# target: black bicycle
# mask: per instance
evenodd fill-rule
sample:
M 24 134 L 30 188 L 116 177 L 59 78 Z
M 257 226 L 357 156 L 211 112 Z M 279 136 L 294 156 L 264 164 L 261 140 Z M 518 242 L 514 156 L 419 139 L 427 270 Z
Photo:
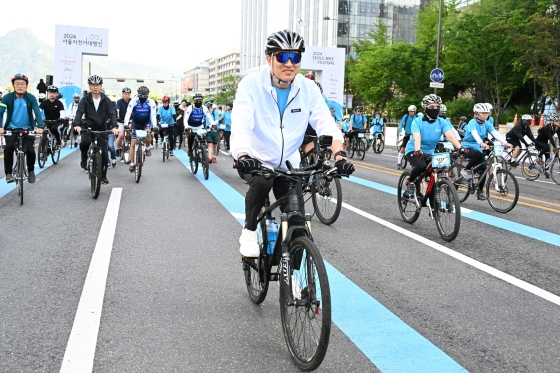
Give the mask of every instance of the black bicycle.
M 91 143 L 88 152 L 87 171 L 91 184 L 91 193 L 93 198 L 97 199 L 99 195 L 102 176 L 102 150 L 98 143 L 98 138 L 102 135 L 111 133 L 112 131 L 109 130 L 105 131 L 95 131 L 87 129 L 82 129 L 81 132 L 83 134 L 91 134 Z
M 146 151 L 146 145 L 143 140 L 148 137 L 149 133 L 147 130 L 136 129 L 135 132 L 136 137 L 135 152 L 134 156 L 135 160 L 135 170 L 134 168 L 135 176 L 135 182 L 139 183 L 141 177 L 142 169 L 146 156 L 145 149 Z
M 331 305 L 330 288 L 326 269 L 321 255 L 313 240 L 311 232 L 311 216 L 305 213 L 302 186 L 309 178 L 321 172 L 326 172 L 332 175 L 337 172 L 327 164 L 316 170 L 303 170 L 293 169 L 287 161 L 288 170 L 262 167 L 255 175 L 267 178 L 286 177 L 290 183 L 290 191 L 271 205 L 267 198 L 264 209 L 258 217 L 257 236 L 261 252 L 259 258 L 242 258 L 242 265 L 249 296 L 252 302 L 259 304 L 263 302 L 267 294 L 269 281 L 280 281 L 280 310 L 284 336 L 289 351 L 296 365 L 303 370 L 313 370 L 320 366 L 327 351 L 331 328 Z M 272 212 L 282 204 L 287 204 L 281 216 L 281 222 L 275 242 L 270 242 L 266 224 L 272 219 Z
M 57 146 L 55 137 L 50 130 L 47 125 L 49 124 L 60 123 L 60 120 L 44 120 L 45 128 L 42 135 L 41 135 L 38 147 L 38 154 L 37 158 L 38 164 L 40 168 L 44 168 L 47 159 L 50 154 L 52 159 L 53 164 L 57 164 L 60 157 L 60 146 Z
M 166 159 L 169 159 L 170 152 L 169 131 L 169 125 L 165 123 L 161 123 L 160 125 L 163 130 L 162 148 L 163 160 L 164 163 Z
M 512 210 L 516 206 L 519 196 L 519 188 L 518 183 L 514 175 L 509 171 L 503 167 L 503 163 L 501 157 L 503 150 L 503 146 L 499 146 L 489 145 L 489 149 L 483 150 L 487 158 L 484 162 L 472 168 L 472 178 L 466 179 L 461 172 L 465 167 L 461 164 L 455 164 L 449 169 L 448 176 L 455 186 L 461 204 L 482 185 L 486 183 L 485 187 L 487 200 L 491 207 L 496 211 L 502 213 L 506 213 Z M 486 166 L 486 172 L 483 171 Z
M 125 163 L 125 164 L 129 164 L 131 160 L 130 159 L 130 153 L 131 137 L 130 126 L 125 126 L 124 131 L 124 135 L 120 151 L 121 161 Z
M 352 159 L 355 153 L 360 160 L 363 160 L 365 157 L 367 142 L 365 138 L 365 134 L 366 130 L 360 129 L 356 130 L 352 130 L 357 134 L 351 138 L 347 151 Z
M 342 203 L 342 190 L 339 174 L 327 174 L 327 172 L 319 172 L 310 179 L 308 186 L 304 188 L 304 192 L 310 192 L 313 206 L 318 219 L 324 224 L 329 225 L 334 223 L 338 218 L 341 211 Z M 332 136 L 308 136 L 313 139 L 314 147 L 307 152 L 301 154 L 301 166 L 305 168 L 315 165 L 320 168 L 327 161 L 332 143 Z
M 209 177 L 209 167 L 207 151 L 206 129 L 197 129 L 199 130 L 193 131 L 195 135 L 193 145 L 193 156 L 195 157 L 190 158 L 190 165 L 192 173 L 196 174 L 198 170 L 198 163 L 201 162 L 202 166 L 204 178 L 206 181 Z
M 16 146 L 15 151 L 16 155 L 14 163 L 12 170 L 12 174 L 15 180 L 20 198 L 20 204 L 23 205 L 23 185 L 24 181 L 28 179 L 28 173 L 26 161 L 26 156 L 23 145 L 23 136 L 34 135 L 36 133 L 28 130 L 16 129 L 12 129 L 5 132 L 5 136 L 17 136 L 16 142 Z

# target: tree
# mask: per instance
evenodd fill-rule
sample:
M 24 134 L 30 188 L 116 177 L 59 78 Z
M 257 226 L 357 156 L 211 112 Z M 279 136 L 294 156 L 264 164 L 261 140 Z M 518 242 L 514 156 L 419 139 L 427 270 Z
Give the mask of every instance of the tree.
M 233 102 L 235 97 L 238 85 L 238 78 L 233 75 L 224 75 L 222 78 L 222 89 L 215 97 L 218 104 L 224 105 Z

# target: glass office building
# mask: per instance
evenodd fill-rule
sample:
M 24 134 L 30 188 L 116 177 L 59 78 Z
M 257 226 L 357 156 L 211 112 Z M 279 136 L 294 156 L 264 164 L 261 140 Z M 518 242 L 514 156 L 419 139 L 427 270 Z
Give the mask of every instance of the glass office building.
M 307 45 L 347 48 L 359 39 L 366 39 L 368 31 L 375 31 L 375 26 L 380 18 L 387 27 L 387 35 L 391 40 L 412 42 L 416 41 L 415 30 L 416 18 L 419 10 L 427 4 L 428 0 L 365 0 L 360 1 L 348 0 L 242 0 L 241 76 L 245 75 L 249 70 L 254 71 L 265 64 L 263 52 L 266 38 L 271 32 L 286 28 L 294 30 L 303 35 Z

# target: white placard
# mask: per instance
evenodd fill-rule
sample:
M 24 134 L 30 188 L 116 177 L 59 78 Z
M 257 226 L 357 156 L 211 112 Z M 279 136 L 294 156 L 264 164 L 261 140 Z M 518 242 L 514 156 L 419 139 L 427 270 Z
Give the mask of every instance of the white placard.
M 54 71 L 53 84 L 58 87 L 66 100 L 67 104 L 72 103 L 72 95 L 75 91 L 81 94 L 82 86 L 82 73 L 83 55 L 91 55 L 108 56 L 108 29 L 103 29 L 81 26 L 55 25 L 55 42 Z
M 323 86 L 323 93 L 329 100 L 334 101 L 342 105 L 343 101 L 344 80 L 345 66 L 345 48 L 334 48 L 310 46 L 306 46 L 306 51 L 302 54 L 301 69 L 307 71 L 316 71 L 316 80 Z
M 444 83 L 442 83 L 430 82 L 430 87 L 433 88 L 444 88 Z

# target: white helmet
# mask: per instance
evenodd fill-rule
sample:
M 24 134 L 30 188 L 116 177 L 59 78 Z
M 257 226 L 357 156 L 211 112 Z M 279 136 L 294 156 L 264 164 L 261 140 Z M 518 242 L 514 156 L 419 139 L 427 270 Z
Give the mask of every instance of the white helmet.
M 445 114 L 447 110 L 446 106 L 443 104 L 441 104 L 440 107 L 440 114 Z
M 490 110 L 492 111 L 493 109 L 493 105 L 489 103 L 485 103 Z
M 487 106 L 489 104 L 483 103 L 477 103 L 479 104 L 475 104 L 473 108 L 473 112 L 478 113 L 490 113 L 491 110 L 492 109 Z
M 415 111 L 417 111 L 417 107 L 414 105 L 410 105 L 408 108 L 409 113 L 411 111 L 417 112 Z
M 532 116 L 528 114 L 523 114 L 525 115 L 522 115 L 521 119 L 524 120 L 530 121 L 534 118 Z
M 438 96 L 434 94 L 429 94 L 424 97 L 422 101 L 422 108 L 424 108 L 424 109 L 429 105 L 435 103 L 441 104 L 442 102 L 441 97 Z

